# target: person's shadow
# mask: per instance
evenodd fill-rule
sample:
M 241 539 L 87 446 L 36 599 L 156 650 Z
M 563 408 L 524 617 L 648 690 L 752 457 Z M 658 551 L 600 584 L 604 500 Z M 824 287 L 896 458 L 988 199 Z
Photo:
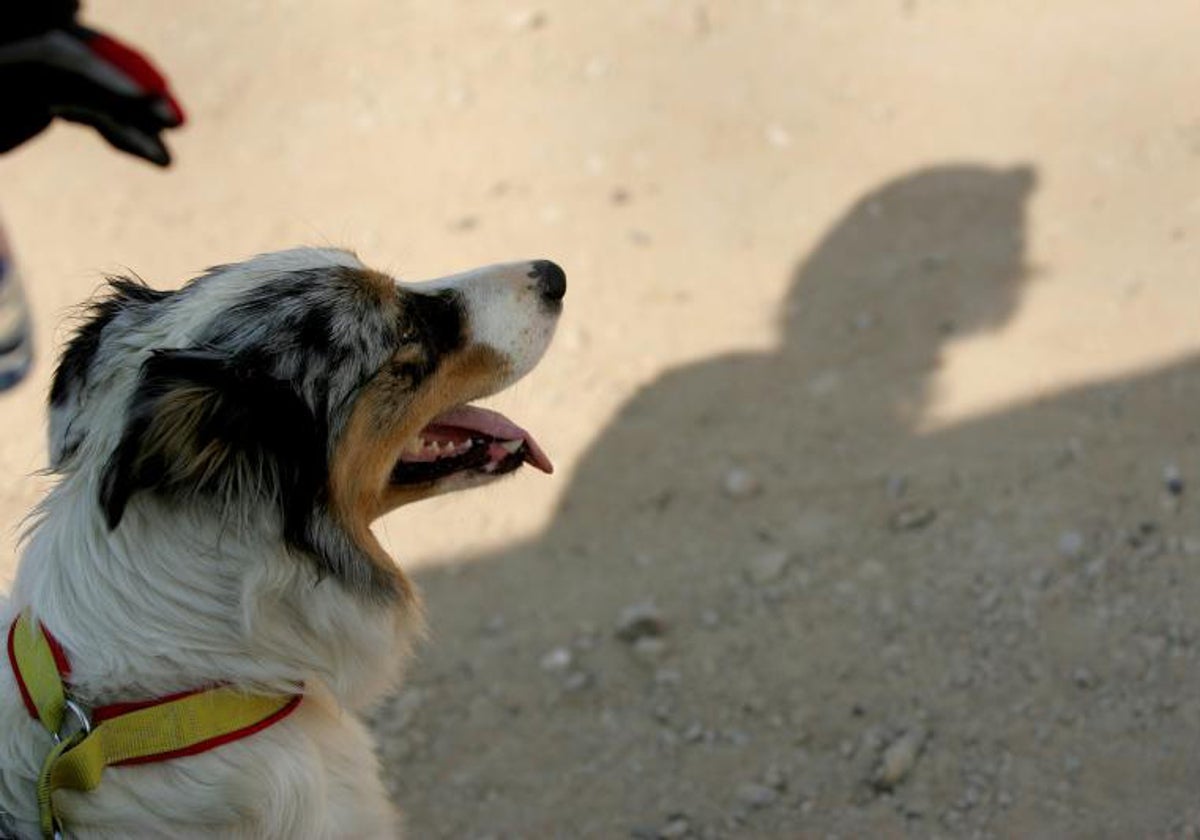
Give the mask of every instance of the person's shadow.
M 527 544 L 420 574 L 433 633 L 403 692 L 375 716 L 385 769 L 416 836 L 583 837 L 652 836 L 680 813 L 695 836 L 888 836 L 997 831 L 1006 836 L 1125 836 L 1167 832 L 1191 805 L 1200 779 L 1200 680 L 1196 675 L 1196 583 L 1185 575 L 1185 499 L 1162 486 L 1163 461 L 1195 464 L 1199 373 L 1192 363 L 1139 379 L 1089 387 L 928 434 L 920 433 L 946 342 L 1008 322 L 1029 275 L 1024 262 L 1025 215 L 1033 171 L 963 165 L 929 168 L 892 181 L 857 201 L 799 267 L 781 316 L 783 341 L 774 352 L 729 355 L 671 371 L 632 397 L 582 460 L 550 529 Z M 631 644 L 613 635 L 623 608 L 651 601 L 665 628 L 658 640 Z

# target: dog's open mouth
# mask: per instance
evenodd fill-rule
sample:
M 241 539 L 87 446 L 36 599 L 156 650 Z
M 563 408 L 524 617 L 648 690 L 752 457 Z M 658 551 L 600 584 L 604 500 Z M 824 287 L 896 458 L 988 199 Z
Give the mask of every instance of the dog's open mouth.
M 554 471 L 550 460 L 530 434 L 497 412 L 471 406 L 461 406 L 438 415 L 406 446 L 392 472 L 390 480 L 393 485 L 406 485 L 428 483 L 457 473 L 468 472 L 497 476 L 512 472 L 527 463 L 546 473 Z

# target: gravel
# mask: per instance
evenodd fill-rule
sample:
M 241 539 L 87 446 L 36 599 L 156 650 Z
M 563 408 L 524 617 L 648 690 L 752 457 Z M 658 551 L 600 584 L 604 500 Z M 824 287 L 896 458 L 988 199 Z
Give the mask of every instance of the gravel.
M 662 636 L 666 631 L 666 625 L 660 610 L 652 601 L 643 601 L 628 606 L 622 610 L 615 627 L 615 634 L 618 639 L 629 644 L 634 644 L 642 639 Z
M 1067 531 L 1060 534 L 1058 541 L 1058 553 L 1065 559 L 1076 561 L 1082 558 L 1085 550 L 1086 542 L 1084 536 L 1077 531 Z
M 544 655 L 540 661 L 541 668 L 545 671 L 553 673 L 560 673 L 564 672 L 572 665 L 574 658 L 569 648 L 565 647 L 556 647 Z
M 921 729 L 910 729 L 900 734 L 884 748 L 880 757 L 879 764 L 872 781 L 877 790 L 890 792 L 906 781 L 914 770 L 925 744 L 927 733 Z
M 743 783 L 737 789 L 736 797 L 739 802 L 754 809 L 763 809 L 774 805 L 780 798 L 778 791 L 771 787 L 757 783 Z
M 923 529 L 932 524 L 937 517 L 937 512 L 934 508 L 926 506 L 912 506 L 901 510 L 892 516 L 889 523 L 893 531 L 915 531 Z
M 721 487 L 725 495 L 731 499 L 740 500 L 748 499 L 759 495 L 763 489 L 761 481 L 758 477 L 746 469 L 736 468 L 729 470 L 723 478 Z
M 762 586 L 776 581 L 782 577 L 791 560 L 791 556 L 787 551 L 777 550 L 754 556 L 747 565 L 746 574 L 749 582 L 757 586 Z

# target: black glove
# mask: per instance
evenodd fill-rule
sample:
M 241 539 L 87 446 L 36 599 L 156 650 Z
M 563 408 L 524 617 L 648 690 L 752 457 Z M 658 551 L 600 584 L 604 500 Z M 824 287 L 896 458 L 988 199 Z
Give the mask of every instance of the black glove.
M 171 161 L 169 153 L 161 138 L 162 130 L 183 125 L 184 115 L 160 73 L 138 52 L 115 39 L 74 23 L 78 4 L 73 0 L 34 0 L 30 2 L 6 2 L 0 13 L 0 153 L 10 150 L 44 130 L 56 116 L 93 126 L 112 146 L 164 167 Z

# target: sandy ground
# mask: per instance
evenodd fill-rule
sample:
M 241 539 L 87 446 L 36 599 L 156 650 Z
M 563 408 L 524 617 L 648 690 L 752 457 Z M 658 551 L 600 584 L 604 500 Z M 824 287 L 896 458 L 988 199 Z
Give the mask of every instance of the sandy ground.
M 561 334 L 541 368 L 496 404 L 536 432 L 560 470 L 401 512 L 378 528 L 426 593 L 433 632 L 403 690 L 375 716 L 387 777 L 415 837 L 1194 837 L 1200 830 L 1200 620 L 1197 615 L 1200 364 L 1200 69 L 1194 46 L 1200 11 L 1188 0 L 741 2 L 284 2 L 94 0 L 88 14 L 150 50 L 169 70 L 193 121 L 172 143 L 179 163 L 166 175 L 115 155 L 81 130 L 64 126 L 0 162 L 0 204 L 36 306 L 42 361 L 32 382 L 0 400 L 0 579 L 11 573 L 17 523 L 43 490 L 43 396 L 64 313 L 98 286 L 100 272 L 128 267 L 159 285 L 176 285 L 203 266 L 302 242 L 349 244 L 369 262 L 415 280 L 486 262 L 545 255 L 567 267 L 571 284 Z M 630 607 L 643 616 L 615 635 Z

